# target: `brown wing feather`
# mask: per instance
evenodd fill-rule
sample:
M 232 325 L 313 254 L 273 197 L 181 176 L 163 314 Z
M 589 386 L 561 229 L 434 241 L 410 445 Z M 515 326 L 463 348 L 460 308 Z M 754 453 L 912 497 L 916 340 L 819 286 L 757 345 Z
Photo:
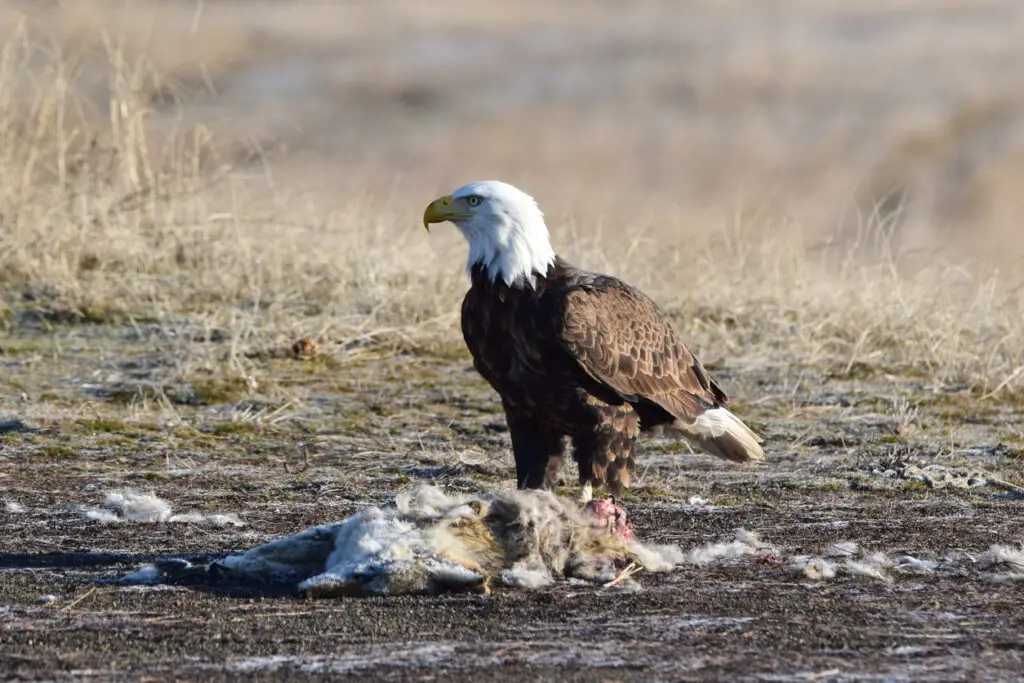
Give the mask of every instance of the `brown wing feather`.
M 673 327 L 653 301 L 638 291 L 616 280 L 613 286 L 574 289 L 566 294 L 560 340 L 562 344 L 592 378 L 608 386 L 628 400 L 645 399 L 656 404 L 679 419 L 690 421 L 710 407 L 728 404 L 728 397 L 710 376 L 700 362 L 682 343 Z
M 497 389 L 497 383 L 500 377 L 501 339 L 489 331 L 491 327 L 490 321 L 491 309 L 483 303 L 475 290 L 471 289 L 465 296 L 462 306 L 461 325 L 464 339 L 473 359 L 473 366 L 483 378 Z

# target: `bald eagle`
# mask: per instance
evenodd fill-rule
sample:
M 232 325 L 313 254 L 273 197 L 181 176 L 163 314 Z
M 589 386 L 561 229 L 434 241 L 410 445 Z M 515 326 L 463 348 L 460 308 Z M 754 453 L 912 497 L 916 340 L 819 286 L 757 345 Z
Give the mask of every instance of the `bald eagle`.
M 575 268 L 553 251 L 544 217 L 533 197 L 500 180 L 470 183 L 430 203 L 423 214 L 424 227 L 450 220 L 468 241 L 471 286 L 462 304 L 461 327 L 475 368 L 500 396 L 511 438 L 519 490 L 556 487 L 568 436 L 578 465 L 581 501 L 590 502 L 594 486 L 604 486 L 612 496 L 620 496 L 635 468 L 635 442 L 640 431 L 655 431 L 680 436 L 709 454 L 735 462 L 763 460 L 762 439 L 729 410 L 727 394 L 686 347 L 661 309 L 646 294 L 617 278 Z

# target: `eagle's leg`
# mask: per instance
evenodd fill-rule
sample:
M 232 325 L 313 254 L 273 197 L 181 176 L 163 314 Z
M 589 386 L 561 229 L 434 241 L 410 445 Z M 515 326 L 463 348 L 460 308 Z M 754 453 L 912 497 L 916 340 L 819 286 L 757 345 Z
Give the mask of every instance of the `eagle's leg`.
M 507 415 L 516 467 L 517 489 L 543 489 L 553 490 L 557 487 L 564 454 L 564 441 L 562 435 L 534 421 L 520 418 L 512 415 Z
M 629 406 L 605 406 L 600 411 L 600 419 L 593 429 L 573 437 L 574 455 L 579 467 L 579 478 L 581 489 L 581 503 L 587 503 L 591 499 L 593 488 L 603 485 L 613 497 L 619 497 L 629 485 L 632 473 L 635 469 L 635 443 L 639 430 L 639 418 Z

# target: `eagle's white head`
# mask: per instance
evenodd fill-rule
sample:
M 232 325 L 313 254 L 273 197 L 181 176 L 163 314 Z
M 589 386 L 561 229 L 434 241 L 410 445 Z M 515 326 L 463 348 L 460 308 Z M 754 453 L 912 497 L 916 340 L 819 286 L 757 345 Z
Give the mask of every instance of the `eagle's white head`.
M 543 275 L 554 262 L 555 256 L 543 215 L 534 199 L 514 186 L 500 181 L 482 181 L 468 184 L 429 204 L 423 215 L 424 227 L 428 229 L 430 224 L 451 221 L 459 228 L 469 245 L 467 270 L 480 263 L 492 282 L 500 279 L 510 286 L 534 287 L 537 274 Z

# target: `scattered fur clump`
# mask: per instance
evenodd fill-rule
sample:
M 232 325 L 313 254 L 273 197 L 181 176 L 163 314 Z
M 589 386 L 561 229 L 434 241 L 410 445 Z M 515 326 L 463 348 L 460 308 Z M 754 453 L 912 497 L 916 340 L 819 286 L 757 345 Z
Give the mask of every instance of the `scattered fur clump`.
M 860 576 L 889 582 L 890 578 L 885 571 L 893 565 L 893 561 L 883 553 L 872 553 L 866 555 L 859 560 L 847 559 L 845 566 L 846 571 L 853 576 Z
M 979 566 L 983 569 L 992 571 L 986 579 L 992 583 L 1005 583 L 1013 581 L 1024 581 L 1024 546 L 1014 548 L 1009 546 L 1001 545 L 993 545 L 984 553 L 977 560 Z
M 869 578 L 881 581 L 892 581 L 889 571 L 926 573 L 936 570 L 940 564 L 939 560 L 918 558 L 908 555 L 899 555 L 894 558 L 882 552 L 862 552 L 856 542 L 843 542 L 829 545 L 824 557 L 816 557 L 805 555 L 789 556 L 786 567 L 790 574 L 813 580 L 833 579 L 841 573 L 848 576 Z
M 825 558 L 811 557 L 804 555 L 796 555 L 789 558 L 787 564 L 787 569 L 791 575 L 801 575 L 806 578 L 814 580 L 830 579 L 835 577 L 837 572 L 837 567 L 836 563 Z
M 626 528 L 624 512 L 616 506 L 614 521 L 579 510 L 573 502 L 546 491 L 520 491 L 452 497 L 433 487 L 425 487 L 398 495 L 394 506 L 366 508 L 341 523 L 320 526 L 215 562 L 212 569 L 223 576 L 298 584 L 298 590 L 316 598 L 343 595 L 386 595 L 469 591 L 489 592 L 494 581 L 521 588 L 542 588 L 560 577 L 600 582 L 611 582 L 631 564 L 651 571 L 667 571 L 681 560 L 679 548 L 642 544 L 621 531 Z
M 738 529 L 732 541 L 707 544 L 686 552 L 683 556 L 683 561 L 688 564 L 704 565 L 723 560 L 730 560 L 753 555 L 768 556 L 775 555 L 778 551 L 774 546 L 760 540 L 758 534 L 742 529 Z
M 234 514 L 221 514 L 205 515 L 197 513 L 174 514 L 171 504 L 152 493 L 141 493 L 129 490 L 109 492 L 99 508 L 86 510 L 84 514 L 85 518 L 107 523 L 116 523 L 128 521 L 151 523 L 182 522 L 212 526 L 244 526 L 243 522 Z

